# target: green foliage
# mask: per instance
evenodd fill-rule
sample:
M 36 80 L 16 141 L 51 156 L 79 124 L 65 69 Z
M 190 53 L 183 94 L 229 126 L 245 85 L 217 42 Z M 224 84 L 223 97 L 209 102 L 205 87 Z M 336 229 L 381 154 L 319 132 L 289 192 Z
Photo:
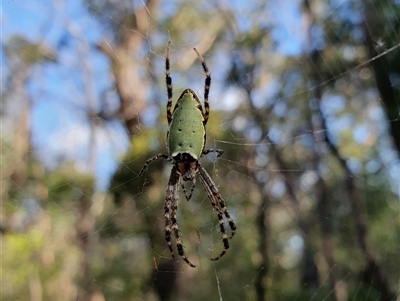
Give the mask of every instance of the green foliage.
M 40 43 L 31 42 L 23 36 L 19 35 L 15 35 L 10 37 L 6 44 L 6 51 L 13 55 L 17 55 L 26 66 L 30 66 L 36 63 L 40 63 L 47 60 L 53 61 L 57 60 L 54 51 L 47 46 Z
M 80 261 L 80 253 L 74 242 L 71 230 L 74 220 L 72 212 L 63 210 L 59 207 L 48 206 L 42 212 L 36 219 L 31 221 L 25 228 L 15 232 L 10 231 L 4 234 L 1 239 L 1 243 L 3 248 L 2 259 L 1 272 L 4 276 L 2 279 L 2 295 L 6 300 L 11 297 L 23 300 L 29 300 L 35 292 L 41 291 L 45 299 L 50 300 L 70 300 L 72 289 L 76 286 L 70 281 L 76 276 L 79 271 L 79 265 L 75 265 Z M 60 295 L 59 287 L 63 286 L 66 291 L 64 296 Z M 18 215 L 14 214 L 14 218 L 18 218 Z

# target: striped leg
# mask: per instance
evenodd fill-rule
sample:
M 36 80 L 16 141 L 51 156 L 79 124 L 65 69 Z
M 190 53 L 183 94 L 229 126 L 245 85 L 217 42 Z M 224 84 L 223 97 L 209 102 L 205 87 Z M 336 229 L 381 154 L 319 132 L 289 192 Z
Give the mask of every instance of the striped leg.
M 230 246 L 229 247 L 229 242 L 228 238 L 226 234 L 223 217 L 220 207 L 219 207 L 217 202 L 214 197 L 210 188 L 204 178 L 200 175 L 200 179 L 203 186 L 209 198 L 211 204 L 214 210 L 217 214 L 218 219 L 219 223 L 220 232 L 221 234 L 224 247 L 220 254 L 216 257 L 210 259 L 214 261 L 219 259 L 226 254 Z
M 171 171 L 170 177 L 167 188 L 164 206 L 165 229 L 165 239 L 168 245 L 168 247 L 170 251 L 171 257 L 175 260 L 173 249 L 171 243 L 171 204 L 175 194 L 176 186 L 174 183 L 177 181 L 176 177 L 175 166 Z
M 166 106 L 167 112 L 167 116 L 168 124 L 170 124 L 172 120 L 172 112 L 171 114 L 172 101 L 173 93 L 172 80 L 170 76 L 170 67 L 169 54 L 170 40 L 167 45 L 166 51 L 165 54 L 166 59 L 165 64 L 166 84 L 168 97 L 167 108 Z
M 204 166 L 199 163 L 199 170 L 200 176 L 204 178 L 205 183 L 209 186 L 213 196 L 218 200 L 218 204 L 221 209 L 221 211 L 225 216 L 226 220 L 227 220 L 231 229 L 231 236 L 228 238 L 232 238 L 235 234 L 236 230 L 236 226 L 228 212 L 226 208 L 225 202 L 221 196 L 221 194 L 218 189 L 213 180 L 205 169 Z
M 187 264 L 192 267 L 197 267 L 191 263 L 185 255 L 184 250 L 177 223 L 176 213 L 177 214 L 179 198 L 179 180 L 180 176 L 177 170 L 176 166 L 174 166 L 171 171 L 170 179 L 168 185 L 167 192 L 167 196 L 172 196 L 171 203 L 171 222 L 172 226 L 170 231 L 168 231 L 166 226 L 166 240 L 167 238 L 167 231 L 170 239 L 171 233 L 171 229 L 175 237 L 178 253 Z M 170 245 L 170 241 L 167 240 L 170 250 L 172 249 Z
M 209 110 L 210 112 L 209 106 L 209 102 L 208 100 L 211 83 L 211 77 L 207 66 L 203 58 L 198 51 L 194 48 L 194 50 L 196 53 L 201 63 L 206 77 L 205 81 L 204 92 L 204 105 L 205 109 L 203 125 L 204 124 L 205 126 L 207 122 L 209 117 Z
M 143 166 L 140 172 L 139 173 L 138 177 L 142 177 L 141 176 L 147 169 L 149 165 L 155 161 L 160 158 L 163 158 L 167 160 L 171 160 L 170 159 L 167 154 L 157 154 L 157 155 L 153 157 L 148 159 Z
M 227 209 L 218 189 L 210 176 L 201 164 L 199 163 L 198 167 L 199 169 L 199 176 L 204 187 L 207 193 L 211 203 L 218 216 L 220 229 L 222 237 L 224 248 L 222 252 L 216 257 L 211 260 L 217 260 L 221 258 L 225 254 L 229 248 L 229 239 L 233 237 L 236 230 L 236 226 L 233 221 L 228 212 Z M 224 225 L 223 214 L 224 214 L 229 224 L 231 230 L 231 234 L 229 238 L 227 237 Z
M 223 200 L 219 191 L 216 185 L 208 173 L 203 166 L 199 163 L 199 175 L 203 178 L 210 190 L 213 196 L 218 200 L 218 204 L 221 210 L 221 211 L 225 216 L 229 224 L 231 230 L 231 234 L 229 238 L 233 237 L 236 231 L 236 226 L 229 214 L 226 207 L 224 200 Z

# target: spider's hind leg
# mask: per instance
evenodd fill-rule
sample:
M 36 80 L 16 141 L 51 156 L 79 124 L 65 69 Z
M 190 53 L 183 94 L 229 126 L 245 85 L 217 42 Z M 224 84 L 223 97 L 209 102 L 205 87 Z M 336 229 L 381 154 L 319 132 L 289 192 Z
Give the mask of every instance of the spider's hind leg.
M 176 241 L 176 245 L 178 253 L 181 257 L 188 265 L 192 267 L 197 267 L 193 264 L 192 264 L 186 256 L 184 250 L 178 227 L 176 215 L 177 215 L 179 196 L 179 181 L 180 175 L 177 171 L 176 165 L 174 166 L 171 171 L 170 177 L 166 193 L 165 204 L 165 224 L 166 226 L 165 231 L 165 235 L 168 246 L 171 253 L 172 258 L 174 258 L 173 250 L 171 244 L 171 233 L 173 233 Z M 170 207 L 170 212 L 168 211 Z
M 229 248 L 229 241 L 234 235 L 236 231 L 236 226 L 229 214 L 226 207 L 225 203 L 216 185 L 213 180 L 202 165 L 199 163 L 198 167 L 199 169 L 199 176 L 204 188 L 206 191 L 212 206 L 217 214 L 222 239 L 224 247 L 221 253 L 217 257 L 210 259 L 215 261 L 221 258 L 226 253 Z M 228 237 L 226 234 L 224 223 L 223 215 L 224 215 L 230 227 L 231 231 L 231 235 Z
M 229 242 L 228 238 L 226 234 L 224 223 L 223 214 L 220 207 L 219 206 L 217 201 L 214 196 L 211 188 L 208 181 L 207 177 L 203 175 L 201 170 L 200 174 L 200 179 L 207 194 L 209 198 L 209 200 L 213 208 L 215 213 L 217 214 L 220 231 L 221 237 L 223 244 L 223 249 L 217 257 L 211 258 L 211 260 L 215 261 L 219 259 L 226 254 L 230 246 L 229 247 Z M 200 166 L 200 170 L 203 167 L 201 166 Z

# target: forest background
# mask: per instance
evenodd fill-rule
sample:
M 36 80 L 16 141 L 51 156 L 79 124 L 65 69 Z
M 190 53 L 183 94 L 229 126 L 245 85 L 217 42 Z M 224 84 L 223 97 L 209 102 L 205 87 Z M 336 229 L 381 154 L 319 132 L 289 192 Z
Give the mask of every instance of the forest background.
M 89 1 L 38 0 L 34 1 L 2 1 L 1 70 L 1 300 L 206 300 L 382 300 L 399 300 L 400 274 L 400 159 L 400 4 L 398 0 L 369 0 L 200 1 L 118 0 Z M 229 252 L 217 262 L 210 261 L 222 248 L 217 218 L 201 185 L 197 185 L 192 199 L 188 202 L 181 196 L 178 219 L 186 254 L 198 266 L 192 269 L 179 258 L 172 262 L 164 237 L 163 203 L 171 164 L 164 160 L 153 163 L 141 179 L 137 175 L 147 158 L 165 151 L 166 121 L 165 47 L 171 41 L 170 59 L 175 101 L 183 89 L 190 88 L 203 98 L 204 74 L 193 47 L 202 54 L 211 72 L 210 119 L 207 125 L 207 147 L 223 149 L 225 153 L 219 159 L 209 155 L 200 159 L 218 186 L 237 227 Z

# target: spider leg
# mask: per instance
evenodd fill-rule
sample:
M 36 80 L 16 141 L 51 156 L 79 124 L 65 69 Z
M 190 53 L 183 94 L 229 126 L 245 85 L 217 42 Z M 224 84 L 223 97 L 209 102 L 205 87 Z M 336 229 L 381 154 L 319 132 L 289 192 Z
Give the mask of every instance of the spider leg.
M 142 177 L 141 176 L 147 169 L 149 165 L 155 161 L 160 158 L 163 158 L 170 161 L 170 159 L 168 155 L 164 154 L 158 154 L 147 160 L 146 161 L 141 170 L 139 173 L 138 177 Z
M 221 211 L 225 216 L 230 226 L 231 230 L 231 236 L 228 238 L 232 238 L 234 235 L 236 230 L 236 226 L 233 221 L 228 212 L 224 201 L 216 185 L 209 174 L 208 173 L 203 166 L 199 162 L 199 173 L 201 177 L 205 182 L 207 186 L 208 186 L 211 193 L 217 200 Z
M 172 169 L 169 181 L 167 187 L 165 200 L 164 207 L 165 229 L 165 239 L 168 245 L 171 255 L 171 257 L 175 260 L 173 249 L 171 243 L 171 207 L 172 199 L 174 198 L 176 187 L 176 185 L 174 185 L 174 181 L 176 181 L 175 177 L 174 169 Z
M 205 126 L 207 122 L 209 117 L 209 111 L 210 111 L 208 99 L 211 83 L 211 77 L 207 66 L 203 58 L 199 52 L 194 48 L 194 50 L 196 53 L 202 65 L 206 78 L 205 77 L 204 96 L 204 102 L 205 112 L 203 116 L 204 120 L 203 119 L 203 123 Z
M 184 250 L 178 228 L 176 215 L 177 213 L 179 197 L 179 183 L 180 175 L 177 171 L 176 165 L 171 170 L 170 178 L 168 184 L 166 202 L 168 197 L 172 198 L 171 199 L 171 221 L 172 225 L 171 229 L 166 229 L 166 239 L 171 252 L 172 248 L 170 244 L 171 232 L 172 231 L 175 237 L 178 253 L 187 264 L 192 267 L 197 267 L 191 263 L 185 255 Z M 167 225 L 167 219 L 166 222 Z M 173 254 L 173 252 L 170 253 Z
M 199 169 L 199 174 L 211 191 L 212 195 L 218 200 L 218 204 L 222 213 L 224 214 L 227 220 L 231 230 L 231 234 L 229 238 L 231 239 L 234 235 L 236 231 L 236 226 L 229 214 L 226 207 L 225 202 L 221 196 L 221 195 L 216 185 L 208 173 L 203 166 L 199 163 L 198 167 Z
M 217 214 L 221 234 L 224 247 L 220 254 L 216 257 L 210 259 L 214 261 L 219 259 L 226 254 L 230 246 L 229 247 L 229 242 L 228 238 L 226 234 L 223 217 L 221 210 L 218 205 L 218 204 L 213 195 L 212 192 L 207 184 L 201 175 L 199 177 L 208 196 L 211 204 L 214 210 Z
M 206 155 L 210 153 L 216 153 L 218 158 L 219 157 L 225 152 L 223 150 L 219 149 L 206 149 L 208 150 L 203 150 L 202 152 L 202 156 Z
M 165 57 L 166 57 L 165 64 L 166 83 L 168 98 L 167 107 L 166 105 L 167 112 L 167 116 L 168 124 L 170 124 L 172 120 L 172 112 L 171 114 L 172 101 L 173 93 L 172 80 L 170 76 L 170 68 L 169 53 L 170 41 L 169 41 L 166 48 Z
M 236 227 L 227 210 L 224 202 L 214 182 L 202 165 L 199 163 L 198 168 L 199 166 L 199 176 L 205 190 L 209 198 L 210 202 L 214 209 L 217 214 L 221 234 L 224 247 L 220 254 L 217 257 L 210 259 L 214 261 L 220 259 L 228 251 L 229 247 L 229 239 L 233 237 L 234 233 L 235 233 Z M 223 213 L 224 214 L 230 226 L 231 230 L 231 235 L 229 238 L 226 234 L 223 217 Z

